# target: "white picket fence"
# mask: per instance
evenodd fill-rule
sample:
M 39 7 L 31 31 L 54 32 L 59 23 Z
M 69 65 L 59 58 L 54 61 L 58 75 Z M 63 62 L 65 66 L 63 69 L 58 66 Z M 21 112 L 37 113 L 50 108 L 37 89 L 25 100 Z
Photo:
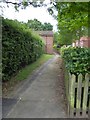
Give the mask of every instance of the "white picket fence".
M 90 110 L 90 75 L 88 74 L 86 74 L 84 78 L 81 73 L 79 76 L 78 74 L 77 78 L 73 73 L 72 76 L 69 72 L 68 76 L 69 75 L 67 84 L 67 88 L 68 104 L 68 112 L 70 117 L 79 117 L 77 118 L 81 117 L 84 118 L 88 118 Z

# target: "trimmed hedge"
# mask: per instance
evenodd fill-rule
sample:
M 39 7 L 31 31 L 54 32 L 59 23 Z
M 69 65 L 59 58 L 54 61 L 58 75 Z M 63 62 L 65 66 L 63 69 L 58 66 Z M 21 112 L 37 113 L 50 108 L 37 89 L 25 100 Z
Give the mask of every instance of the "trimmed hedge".
M 2 19 L 2 74 L 3 72 L 2 76 L 2 80 L 5 81 L 9 80 L 10 79 L 12 75 L 16 74 L 17 72 L 18 71 L 23 67 L 37 60 L 37 58 L 39 58 L 42 53 L 43 55 L 44 49 L 44 43 L 42 42 L 42 38 L 39 36 L 35 34 L 23 24 L 17 21 L 15 21 L 7 19 Z
M 86 73 L 90 73 L 90 49 L 88 48 L 73 47 L 69 47 L 63 48 L 62 46 L 61 50 L 61 54 L 65 61 L 65 65 L 68 70 L 71 74 L 73 74 L 77 75 L 81 73 L 81 74 L 85 75 Z

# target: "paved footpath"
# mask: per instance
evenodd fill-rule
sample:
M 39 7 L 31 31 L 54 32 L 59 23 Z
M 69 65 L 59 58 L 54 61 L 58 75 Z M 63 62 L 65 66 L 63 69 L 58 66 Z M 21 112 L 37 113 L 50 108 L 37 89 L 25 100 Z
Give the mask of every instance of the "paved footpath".
M 57 89 L 57 82 L 60 76 L 59 77 L 60 71 L 60 67 L 58 63 L 57 64 L 58 55 L 55 55 L 55 57 L 48 61 L 47 64 L 44 64 L 44 68 L 43 66 L 37 73 L 36 78 L 34 74 L 33 80 L 21 94 L 21 95 L 18 96 L 18 101 L 14 104 L 13 108 L 9 111 L 6 117 L 7 118 L 61 118 L 66 117 L 65 108 L 64 102 L 59 99 L 58 100 Z M 59 98 L 62 98 L 62 96 L 59 96 Z

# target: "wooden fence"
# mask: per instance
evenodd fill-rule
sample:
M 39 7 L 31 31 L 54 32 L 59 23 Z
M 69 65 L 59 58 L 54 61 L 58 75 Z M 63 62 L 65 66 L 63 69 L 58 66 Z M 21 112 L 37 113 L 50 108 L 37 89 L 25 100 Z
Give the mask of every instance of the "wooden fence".
M 84 118 L 88 118 L 90 113 L 89 114 L 90 110 L 90 75 L 88 74 L 86 74 L 83 78 L 82 74 L 81 74 L 77 76 L 76 77 L 73 73 L 72 76 L 69 72 L 68 82 L 66 83 L 67 89 L 68 105 L 68 112 L 70 117 L 76 117 L 80 118 L 80 117 Z

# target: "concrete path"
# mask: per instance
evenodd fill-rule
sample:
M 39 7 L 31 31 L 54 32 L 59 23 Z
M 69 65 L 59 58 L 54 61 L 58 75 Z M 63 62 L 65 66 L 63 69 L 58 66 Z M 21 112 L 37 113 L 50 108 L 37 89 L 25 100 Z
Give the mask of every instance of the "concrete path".
M 27 89 L 25 89 L 19 97 L 17 102 L 9 112 L 6 118 L 61 118 L 66 117 L 65 108 L 65 106 L 62 98 L 63 96 L 63 94 L 59 96 L 58 96 L 57 92 L 61 91 L 59 90 L 61 89 L 57 89 L 57 82 L 59 79 L 60 71 L 60 67 L 58 62 L 58 55 L 54 55 L 56 56 L 46 64 L 40 71 L 39 69 L 38 75 L 35 77 L 34 78 L 33 82 L 29 84 L 28 85 Z

